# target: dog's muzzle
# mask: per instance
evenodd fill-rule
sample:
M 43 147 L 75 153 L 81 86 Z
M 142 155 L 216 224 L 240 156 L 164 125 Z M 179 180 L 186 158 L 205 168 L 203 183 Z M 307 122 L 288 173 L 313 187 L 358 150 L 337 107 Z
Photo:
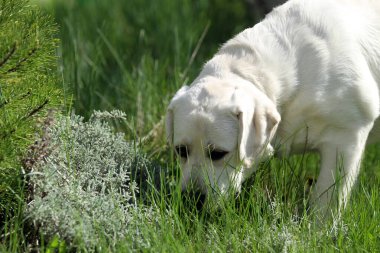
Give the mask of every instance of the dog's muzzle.
M 195 206 L 198 211 L 202 210 L 203 207 L 206 201 L 206 194 L 198 190 L 188 189 L 186 189 L 181 192 L 182 200 L 185 206 Z

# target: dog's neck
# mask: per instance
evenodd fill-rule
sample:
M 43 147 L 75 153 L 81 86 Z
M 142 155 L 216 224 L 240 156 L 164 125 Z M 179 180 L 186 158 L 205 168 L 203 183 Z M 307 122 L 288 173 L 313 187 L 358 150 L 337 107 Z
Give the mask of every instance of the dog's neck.
M 264 37 L 263 34 L 255 36 L 258 33 L 264 33 L 263 28 L 256 26 L 246 30 L 226 43 L 212 59 L 206 63 L 199 77 L 212 76 L 222 79 L 231 76 L 236 76 L 250 82 L 254 85 L 271 100 L 280 107 L 283 102 L 288 100 L 291 95 L 291 92 L 285 93 L 282 90 L 291 91 L 291 87 L 297 82 L 295 71 L 291 66 L 295 64 L 290 64 L 291 58 L 287 53 L 285 48 L 278 43 L 275 36 L 267 30 Z M 263 46 L 268 43 L 276 45 L 272 47 Z M 268 52 L 268 48 L 272 48 L 272 52 Z

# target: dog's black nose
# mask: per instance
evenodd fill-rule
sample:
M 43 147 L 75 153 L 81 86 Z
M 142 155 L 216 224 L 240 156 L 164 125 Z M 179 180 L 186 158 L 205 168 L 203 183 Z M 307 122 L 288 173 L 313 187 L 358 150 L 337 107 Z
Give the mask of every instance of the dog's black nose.
M 185 190 L 183 191 L 182 192 L 182 199 L 185 206 L 190 207 L 194 207 L 197 209 L 195 210 L 201 211 L 203 207 L 206 200 L 206 194 L 205 194 L 200 191 L 189 190 Z

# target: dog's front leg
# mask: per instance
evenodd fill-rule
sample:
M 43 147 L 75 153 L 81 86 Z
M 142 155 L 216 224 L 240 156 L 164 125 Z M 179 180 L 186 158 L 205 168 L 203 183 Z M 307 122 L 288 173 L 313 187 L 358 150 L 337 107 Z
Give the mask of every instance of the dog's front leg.
M 373 122 L 364 127 L 357 129 L 331 133 L 331 138 L 326 138 L 332 142 L 327 142 L 322 145 L 320 149 L 321 159 L 321 168 L 319 176 L 311 197 L 312 205 L 322 217 L 330 216 L 334 210 L 338 210 L 338 216 L 340 212 L 346 206 L 350 193 L 352 187 L 359 173 L 361 159 L 365 146 L 368 135 L 373 125 Z

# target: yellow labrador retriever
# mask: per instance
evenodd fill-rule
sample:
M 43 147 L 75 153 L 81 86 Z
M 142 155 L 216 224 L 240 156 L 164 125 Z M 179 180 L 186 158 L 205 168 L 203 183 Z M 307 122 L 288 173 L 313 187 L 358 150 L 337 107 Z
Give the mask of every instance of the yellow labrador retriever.
M 321 158 L 321 170 L 311 197 L 316 207 L 326 211 L 333 193 L 337 192 L 339 207 L 343 208 L 347 202 L 350 191 L 358 175 L 361 159 L 366 143 L 380 141 L 380 25 L 380 2 L 376 0 L 291 0 L 283 5 L 274 9 L 264 20 L 253 27 L 245 30 L 223 45 L 213 58 L 205 64 L 200 74 L 189 87 L 182 87 L 176 94 L 168 107 L 166 127 L 168 140 L 174 146 L 182 165 L 182 186 L 184 190 L 192 182 L 198 190 L 210 197 L 225 194 L 229 188 L 239 191 L 243 181 L 254 172 L 258 162 L 273 154 L 273 147 L 280 143 L 280 153 L 287 155 L 307 149 L 320 152 Z

